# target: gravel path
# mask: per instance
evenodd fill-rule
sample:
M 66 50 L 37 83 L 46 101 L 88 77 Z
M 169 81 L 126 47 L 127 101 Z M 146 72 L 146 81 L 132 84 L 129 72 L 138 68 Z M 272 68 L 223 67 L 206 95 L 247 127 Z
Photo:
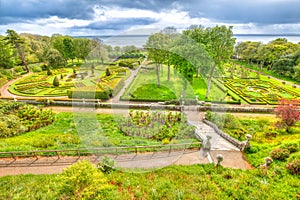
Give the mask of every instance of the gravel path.
M 130 154 L 126 154 L 115 156 L 109 156 L 117 162 L 117 166 L 123 171 L 130 169 L 139 168 L 138 172 L 145 171 L 149 171 L 154 170 L 171 165 L 180 165 L 203 164 L 211 163 L 208 158 L 203 158 L 198 150 L 185 150 L 187 151 L 162 152 Z M 18 159 L 15 161 L 12 159 L 0 159 L 0 176 L 26 174 L 55 174 L 59 173 L 68 166 L 81 160 L 88 160 L 96 165 L 103 157 L 89 156 L 91 157 L 62 157 L 58 160 L 57 157 L 40 157 L 39 159 L 31 158 Z M 244 158 L 242 153 L 235 151 L 219 151 L 211 151 L 212 161 L 216 164 L 216 155 L 221 153 L 224 157 L 222 164 L 225 167 L 243 169 L 253 169 Z

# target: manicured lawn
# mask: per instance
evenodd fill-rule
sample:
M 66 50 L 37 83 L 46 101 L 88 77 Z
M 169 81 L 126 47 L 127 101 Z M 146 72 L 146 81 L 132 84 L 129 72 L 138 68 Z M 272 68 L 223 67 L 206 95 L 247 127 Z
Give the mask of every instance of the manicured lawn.
M 206 100 L 205 95 L 206 95 L 207 87 L 206 83 L 203 78 L 199 77 L 199 78 L 194 77 L 192 85 L 195 95 L 197 95 L 199 100 Z
M 165 66 L 161 67 L 164 69 L 160 71 L 161 86 L 163 86 L 159 89 L 154 85 L 157 85 L 157 77 L 155 71 L 155 65 L 147 65 L 147 69 L 141 69 L 133 81 L 121 97 L 122 100 L 138 100 L 140 99 L 145 101 L 147 100 L 151 101 L 152 100 L 156 100 L 160 101 L 169 100 L 175 99 L 179 99 L 182 94 L 184 82 L 185 80 L 183 76 L 171 69 L 171 78 L 169 82 L 167 79 L 167 67 Z M 185 92 L 185 98 L 195 99 L 195 95 L 192 86 L 188 83 Z M 134 98 L 130 95 L 130 94 L 134 94 Z M 157 91 L 162 93 L 156 93 Z
M 284 200 L 297 199 L 299 196 L 300 180 L 299 176 L 291 175 L 287 173 L 278 174 L 274 168 L 270 169 L 268 175 L 264 175 L 258 169 L 250 170 L 244 170 L 228 169 L 214 166 L 212 163 L 208 165 L 172 166 L 146 173 L 133 173 L 136 171 L 128 172 L 115 171 L 108 174 L 104 175 L 110 188 L 101 193 L 99 199 L 118 199 L 122 200 L 133 199 L 211 199 L 221 200 L 226 199 L 280 199 Z M 20 175 L 12 176 L 0 177 L 0 199 L 60 199 L 71 191 L 68 190 L 59 190 L 61 184 L 65 184 L 59 175 Z M 86 187 L 90 184 L 93 184 L 92 180 L 88 180 Z
M 174 99 L 178 99 L 177 98 L 173 91 L 168 88 L 165 86 L 163 86 L 157 87 L 157 84 L 153 83 L 155 84 L 146 84 L 142 86 L 137 88 L 134 92 L 131 97 L 131 100 L 136 99 L 141 100 L 145 100 L 145 101 L 149 100 L 158 101 L 162 100 L 162 101 Z

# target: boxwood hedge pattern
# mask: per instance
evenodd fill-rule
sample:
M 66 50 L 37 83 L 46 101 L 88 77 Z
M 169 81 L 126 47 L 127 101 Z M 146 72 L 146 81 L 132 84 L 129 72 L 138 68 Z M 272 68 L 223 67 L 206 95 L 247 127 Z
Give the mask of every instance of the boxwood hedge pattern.
M 98 76 L 88 75 L 88 72 L 79 73 L 77 68 L 76 70 L 78 73 L 74 74 L 73 68 L 65 68 L 53 70 L 51 71 L 51 75 L 47 75 L 47 71 L 32 74 L 25 77 L 19 80 L 14 83 L 9 87 L 9 91 L 14 94 L 22 96 L 52 97 L 61 96 L 67 96 L 71 98 L 91 98 L 108 99 L 112 96 L 114 96 L 121 90 L 124 85 L 124 79 L 129 70 L 121 67 L 115 66 L 109 66 L 109 70 L 111 71 L 111 76 L 101 75 L 100 71 Z M 53 86 L 53 80 L 56 75 L 59 79 L 59 86 Z
M 275 84 L 271 82 L 266 80 L 254 79 L 238 79 L 222 78 L 217 80 L 221 83 L 225 85 L 228 90 L 233 92 L 239 96 L 243 100 L 250 104 L 263 104 L 261 105 L 268 104 L 272 105 L 274 104 L 278 104 L 278 100 L 283 98 L 286 99 L 295 99 L 300 98 L 300 92 L 297 90 L 293 90 L 278 84 Z

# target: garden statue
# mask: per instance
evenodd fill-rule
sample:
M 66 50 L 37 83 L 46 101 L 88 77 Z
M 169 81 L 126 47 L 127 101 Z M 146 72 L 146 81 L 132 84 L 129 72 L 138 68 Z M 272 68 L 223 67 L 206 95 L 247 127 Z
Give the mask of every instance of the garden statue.
M 241 148 L 240 146 L 241 151 L 244 151 L 244 149 L 249 148 L 251 147 L 250 142 L 251 138 L 252 140 L 252 135 L 248 134 L 245 135 L 246 139 L 246 140 L 241 143 Z
M 216 156 L 217 160 L 217 165 L 215 166 L 221 166 L 221 163 L 224 159 L 222 154 L 219 154 Z
M 208 135 L 207 134 L 206 139 L 203 144 L 203 149 L 210 151 L 209 150 L 211 149 L 211 145 L 210 140 L 212 137 Z

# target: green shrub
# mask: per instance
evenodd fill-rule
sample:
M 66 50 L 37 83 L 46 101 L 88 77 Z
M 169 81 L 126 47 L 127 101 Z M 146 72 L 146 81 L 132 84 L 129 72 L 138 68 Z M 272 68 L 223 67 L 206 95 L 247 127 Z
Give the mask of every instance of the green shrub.
M 94 99 L 99 99 L 106 100 L 110 98 L 111 93 L 109 89 L 107 88 L 102 89 L 102 88 L 91 86 L 92 87 L 87 87 L 75 88 L 68 90 L 67 93 L 69 98 L 77 98 Z
M 300 159 L 296 159 L 298 160 L 295 160 L 291 162 L 287 163 L 286 167 L 290 172 L 291 174 L 296 175 L 300 175 Z
M 285 149 L 289 150 L 290 153 L 294 153 L 299 151 L 300 147 L 299 142 L 300 144 L 300 140 L 297 144 L 297 142 L 291 142 L 283 144 L 281 147 Z
M 61 173 L 58 177 L 58 189 L 61 195 L 61 199 L 103 199 L 107 191 L 111 190 L 111 186 L 108 184 L 106 179 L 103 173 L 98 170 L 93 164 L 87 161 L 80 161 L 70 166 Z
M 57 76 L 56 75 L 53 81 L 53 86 L 58 87 L 59 85 L 59 80 Z
M 6 78 L 0 78 L 0 88 L 5 85 L 8 81 Z
M 69 134 L 62 134 L 64 135 L 60 135 L 57 139 L 57 141 L 61 143 L 62 144 L 79 144 L 80 142 L 80 140 L 78 136 L 77 135 Z
M 274 159 L 281 160 L 279 161 L 284 161 L 285 159 L 289 157 L 290 153 L 289 150 L 280 148 L 277 148 L 270 152 L 270 156 Z
M 50 69 L 49 67 L 47 70 L 47 75 L 50 76 L 53 74 L 51 70 Z
M 24 66 L 16 66 L 15 68 L 14 66 L 14 70 L 16 73 L 20 73 L 26 71 L 26 70 Z
M 18 116 L 11 114 L 7 114 L 9 115 L 4 115 L 0 116 L 0 138 L 4 138 L 11 137 L 18 135 L 25 132 L 27 129 L 26 127 L 22 125 L 20 118 Z
M 97 168 L 103 172 L 103 173 L 108 174 L 112 172 L 113 171 L 115 171 L 115 161 L 109 157 L 108 156 L 104 156 L 102 160 L 102 161 L 97 164 Z
M 37 148 L 44 148 L 53 147 L 55 144 L 55 139 L 53 137 L 49 137 L 45 136 L 45 137 L 38 138 L 34 140 L 32 145 Z
M 111 74 L 110 70 L 108 69 L 110 68 L 106 68 L 106 76 L 110 76 Z
M 40 66 L 34 65 L 36 66 L 30 66 L 30 71 L 35 72 L 42 72 L 42 67 Z

